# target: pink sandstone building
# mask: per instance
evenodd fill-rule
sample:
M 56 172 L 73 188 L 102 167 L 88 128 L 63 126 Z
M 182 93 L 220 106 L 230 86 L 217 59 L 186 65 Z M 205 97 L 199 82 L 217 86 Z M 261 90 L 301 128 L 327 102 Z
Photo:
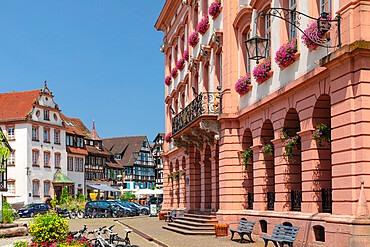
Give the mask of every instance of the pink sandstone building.
M 365 198 L 370 199 L 370 99 L 370 41 L 369 18 L 365 18 L 370 12 L 370 1 L 348 0 L 181 0 L 167 0 L 154 27 L 165 33 L 161 50 L 165 57 L 165 111 L 167 143 L 164 148 L 164 200 L 162 210 L 182 209 L 191 213 L 216 215 L 219 223 L 229 223 L 245 218 L 256 223 L 253 233 L 260 235 L 270 235 L 276 224 L 300 227 L 295 244 L 305 246 L 347 246 L 356 229 L 356 217 L 368 218 L 368 210 Z M 341 18 L 340 29 L 341 46 L 333 47 L 339 44 L 338 36 L 333 29 L 324 35 L 334 37 L 329 41 L 331 48 L 311 46 L 304 42 L 303 33 L 290 24 L 278 18 L 256 15 L 262 10 L 273 7 L 296 10 L 318 19 L 322 12 L 330 12 L 333 18 L 340 13 Z M 249 59 L 244 42 L 256 34 L 270 40 L 266 53 L 271 60 L 267 75 L 261 79 L 254 75 L 257 66 L 264 63 Z M 297 39 L 291 62 L 284 66 L 279 66 L 276 55 L 287 40 Z M 332 140 L 320 142 L 312 136 L 319 125 L 327 127 Z M 240 77 L 250 78 L 250 84 L 245 91 L 239 94 L 235 86 Z M 300 28 L 305 30 L 316 21 L 298 16 Z M 369 234 L 370 229 L 369 220 L 360 226 Z M 360 190 L 362 195 L 362 208 L 358 207 Z M 242 155 L 243 151 L 250 154 L 244 161 Z M 210 8 L 220 6 L 215 2 L 221 2 L 219 11 Z M 263 154 L 263 149 L 271 149 Z

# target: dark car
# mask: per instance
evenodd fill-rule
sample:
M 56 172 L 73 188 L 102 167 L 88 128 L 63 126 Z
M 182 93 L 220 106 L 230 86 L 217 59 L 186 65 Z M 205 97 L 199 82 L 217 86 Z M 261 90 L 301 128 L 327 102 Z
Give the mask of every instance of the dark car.
M 156 205 L 162 204 L 163 200 L 163 197 L 151 197 L 147 202 L 148 207 L 150 204 L 158 204 Z
M 118 215 L 124 214 L 124 209 L 113 203 L 112 202 L 103 200 L 104 201 L 93 201 L 86 203 L 85 208 L 85 215 L 88 215 L 92 217 L 111 217 L 109 216 L 115 217 Z M 99 212 L 101 216 L 96 215 L 97 212 Z M 89 214 L 94 214 L 92 215 Z
M 135 205 L 141 210 L 141 214 L 146 215 L 148 215 L 150 210 L 149 206 L 140 205 L 139 203 L 135 202 L 130 202 Z
M 32 217 L 40 213 L 40 214 L 44 214 L 49 211 L 49 208 L 47 204 L 43 203 L 31 203 L 33 204 L 28 204 L 26 205 L 22 208 L 18 210 L 18 213 L 20 217 Z
M 117 200 L 116 202 L 123 206 L 131 208 L 133 212 L 133 214 L 129 216 L 136 216 L 140 215 L 141 211 L 141 209 L 135 205 L 132 204 L 126 201 Z

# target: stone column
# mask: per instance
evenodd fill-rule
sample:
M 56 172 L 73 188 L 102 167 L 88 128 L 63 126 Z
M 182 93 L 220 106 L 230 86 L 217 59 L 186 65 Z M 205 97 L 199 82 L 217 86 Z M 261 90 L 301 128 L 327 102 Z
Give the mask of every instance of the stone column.
M 179 208 L 185 208 L 186 206 L 186 187 L 185 189 L 186 183 L 186 179 L 187 173 L 183 174 L 183 170 L 184 171 L 186 172 L 186 163 L 181 162 L 180 169 L 179 187 Z
M 212 200 L 211 207 L 212 211 L 216 212 L 218 210 L 219 206 L 219 177 L 218 172 L 219 174 L 218 167 L 218 156 L 216 156 L 216 152 L 212 152 L 212 158 L 210 158 L 211 164 L 211 182 L 212 190 L 211 195 L 212 193 Z
M 171 207 L 171 197 L 170 192 L 172 188 L 171 188 L 169 184 L 168 186 L 164 185 L 163 188 L 163 199 L 162 210 L 165 211 L 170 209 Z M 163 175 L 163 182 L 164 184 L 167 183 L 169 174 L 170 173 L 169 168 L 169 162 L 168 157 L 164 156 L 164 160 Z
M 288 166 L 287 162 L 283 158 L 283 150 L 282 143 L 281 139 L 275 139 L 271 141 L 274 145 L 275 161 L 274 159 L 275 169 L 275 198 L 274 211 L 281 212 L 290 210 L 290 189 L 288 185 L 288 178 L 289 174 L 287 174 Z
M 262 153 L 260 152 L 262 145 L 263 144 L 257 144 L 259 145 L 250 146 L 253 151 L 253 176 L 254 192 L 253 190 L 254 197 L 253 210 L 263 211 L 267 210 L 267 199 L 266 195 L 267 187 L 267 176 L 266 169 L 264 161 L 264 157 Z

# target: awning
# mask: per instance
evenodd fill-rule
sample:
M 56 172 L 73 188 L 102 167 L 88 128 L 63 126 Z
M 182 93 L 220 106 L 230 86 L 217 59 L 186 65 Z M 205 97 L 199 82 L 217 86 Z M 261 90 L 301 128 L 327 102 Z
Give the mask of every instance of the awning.
M 107 191 L 120 192 L 120 190 L 114 188 L 106 185 L 94 184 L 87 184 L 87 186 L 88 186 L 95 189 L 103 191 Z
M 59 183 L 66 184 L 72 184 L 76 182 L 71 181 L 66 175 L 60 172 L 60 170 L 57 170 L 57 171 L 54 176 L 53 182 L 51 183 L 57 184 L 61 184 Z

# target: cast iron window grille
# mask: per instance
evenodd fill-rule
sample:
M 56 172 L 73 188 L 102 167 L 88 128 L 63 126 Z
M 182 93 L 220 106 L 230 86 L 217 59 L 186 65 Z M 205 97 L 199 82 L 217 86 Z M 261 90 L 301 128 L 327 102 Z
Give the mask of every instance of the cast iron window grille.
M 291 190 L 291 210 L 294 211 L 301 211 L 302 196 L 302 192 L 297 190 Z
M 200 117 L 200 116 L 205 115 L 217 115 L 221 113 L 221 94 L 218 92 L 200 92 L 194 100 L 172 119 L 172 137 L 187 127 Z
M 323 212 L 330 213 L 332 213 L 332 188 L 323 189 L 321 190 L 322 194 L 322 204 Z
M 270 210 L 274 210 L 275 196 L 275 192 L 267 192 L 267 209 Z
M 252 192 L 248 192 L 248 209 L 252 209 L 251 210 L 253 209 L 254 195 Z

